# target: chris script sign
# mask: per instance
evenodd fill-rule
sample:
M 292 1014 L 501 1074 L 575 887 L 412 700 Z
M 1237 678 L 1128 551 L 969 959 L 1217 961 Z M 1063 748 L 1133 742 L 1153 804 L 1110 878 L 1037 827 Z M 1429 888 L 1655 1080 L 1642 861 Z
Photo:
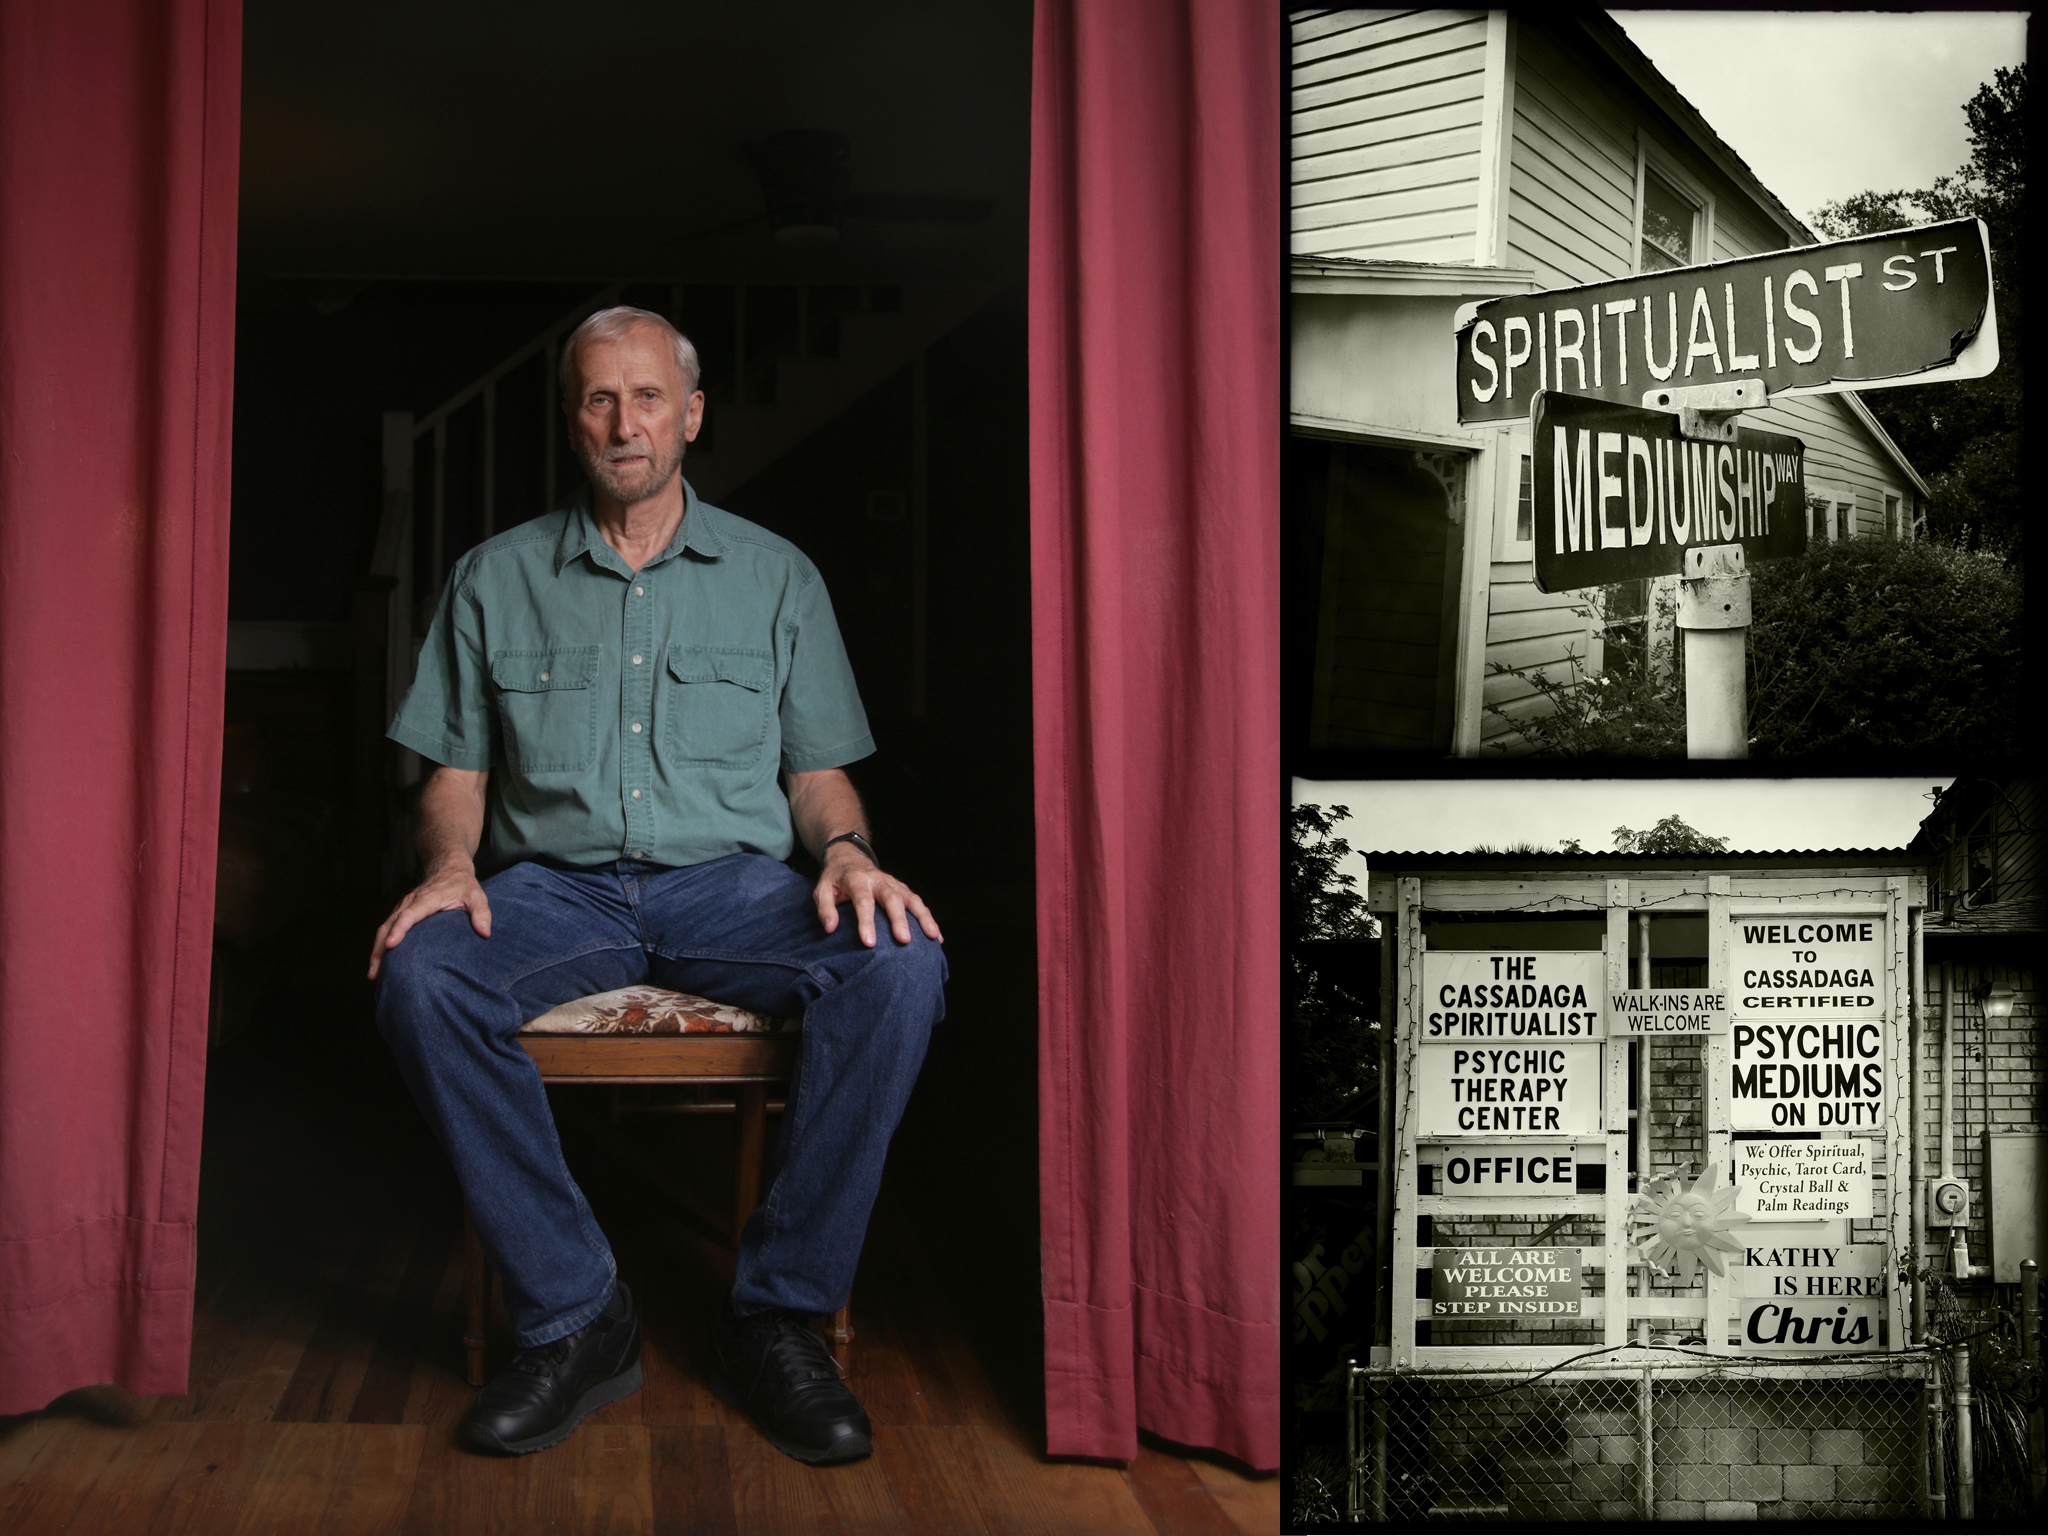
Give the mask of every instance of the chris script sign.
M 1984 376 L 1997 367 L 1998 347 L 1987 234 L 1981 220 L 1969 219 L 1478 304 L 1456 333 L 1458 413 L 1462 424 L 1527 419 L 1537 391 L 1546 389 L 1638 407 L 1650 391 L 1750 378 L 1761 379 L 1769 393 L 1814 394 Z

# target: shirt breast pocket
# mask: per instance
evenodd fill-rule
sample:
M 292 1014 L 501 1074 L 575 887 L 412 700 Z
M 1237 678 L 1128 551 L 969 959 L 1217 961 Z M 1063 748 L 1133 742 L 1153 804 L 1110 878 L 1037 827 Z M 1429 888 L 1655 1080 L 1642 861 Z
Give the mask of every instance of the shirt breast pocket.
M 663 724 L 664 748 L 670 762 L 742 770 L 758 765 L 767 744 L 773 719 L 773 656 L 765 650 L 670 645 L 667 658 L 668 681 Z
M 584 772 L 593 765 L 597 752 L 599 647 L 594 645 L 536 650 L 494 652 L 491 667 L 502 728 L 506 761 L 518 772 L 529 775 Z

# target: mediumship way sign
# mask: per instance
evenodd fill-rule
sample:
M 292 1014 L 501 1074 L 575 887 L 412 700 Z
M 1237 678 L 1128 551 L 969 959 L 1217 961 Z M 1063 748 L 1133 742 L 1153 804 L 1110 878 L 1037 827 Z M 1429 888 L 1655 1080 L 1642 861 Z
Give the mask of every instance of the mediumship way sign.
M 1998 366 L 1998 344 L 1986 232 L 1981 220 L 1970 219 L 1481 303 L 1456 331 L 1458 419 L 1465 424 L 1525 419 L 1539 390 L 1554 390 L 1634 407 L 1652 390 L 1758 378 L 1771 394 L 1816 394 L 1985 376 Z
M 1688 547 L 1741 544 L 1750 564 L 1796 555 L 1805 548 L 1803 445 L 1797 437 L 1739 428 L 1733 444 L 1681 440 L 1677 415 L 1545 391 L 1536 397 L 1532 433 L 1532 484 L 1535 575 L 1540 591 L 1557 592 L 1652 576 L 1679 574 Z

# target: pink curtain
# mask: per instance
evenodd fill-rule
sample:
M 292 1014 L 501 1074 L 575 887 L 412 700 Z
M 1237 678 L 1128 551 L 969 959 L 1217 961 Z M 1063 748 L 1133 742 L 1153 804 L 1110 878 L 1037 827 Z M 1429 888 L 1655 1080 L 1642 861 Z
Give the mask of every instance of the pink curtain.
M 1278 1464 L 1279 531 L 1282 11 L 1262 0 L 1038 0 L 1035 43 L 1030 295 L 1034 739 L 1040 1011 L 1041 1204 L 1050 1452 L 1129 1460 L 1141 1429 L 1271 1469 Z
M 0 1415 L 32 1410 L 78 1385 L 112 1381 L 144 1394 L 184 1391 L 192 1329 L 196 1212 L 223 703 L 240 70 L 240 0 L 27 0 L 0 5 Z

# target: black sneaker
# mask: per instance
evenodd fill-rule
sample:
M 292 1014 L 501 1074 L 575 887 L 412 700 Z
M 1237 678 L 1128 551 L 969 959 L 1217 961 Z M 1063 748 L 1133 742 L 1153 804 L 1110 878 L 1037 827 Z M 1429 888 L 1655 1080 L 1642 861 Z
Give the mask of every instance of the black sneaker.
M 642 1386 L 641 1334 L 627 1285 L 620 1281 L 601 1314 L 580 1330 L 545 1345 L 517 1351 L 511 1363 L 481 1390 L 477 1400 L 460 1425 L 459 1438 L 469 1449 L 503 1455 L 525 1454 L 552 1446 L 567 1438 L 590 1411 L 631 1394 Z
M 867 1415 L 842 1378 L 825 1342 L 794 1312 L 775 1310 L 742 1319 L 735 1313 L 729 1296 L 721 1307 L 712 1328 L 712 1359 L 708 1382 L 720 1397 L 752 1415 L 778 1450 L 810 1465 L 862 1458 L 872 1453 L 872 1426 Z

